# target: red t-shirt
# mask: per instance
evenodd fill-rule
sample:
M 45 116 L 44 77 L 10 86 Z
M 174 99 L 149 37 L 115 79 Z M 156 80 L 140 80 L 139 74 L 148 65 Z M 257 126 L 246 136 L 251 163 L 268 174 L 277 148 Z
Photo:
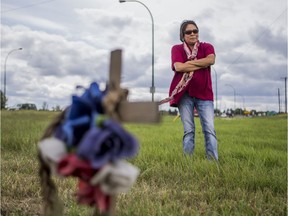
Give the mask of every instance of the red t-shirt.
M 192 78 L 189 83 L 186 89 L 174 96 L 174 99 L 170 101 L 170 106 L 176 107 L 181 98 L 183 94 L 187 91 L 191 97 L 194 97 L 203 100 L 213 100 L 213 93 L 211 75 L 211 66 L 206 68 L 200 69 L 195 71 Z M 183 44 L 179 44 L 173 46 L 171 50 L 171 57 L 172 69 L 174 72 L 174 76 L 172 80 L 170 86 L 169 95 L 170 97 L 172 92 L 178 83 L 181 79 L 184 73 L 180 72 L 180 73 L 175 71 L 174 64 L 176 62 L 180 62 L 185 63 L 188 59 L 186 54 L 184 50 Z M 201 42 L 198 48 L 197 59 L 205 58 L 210 54 L 215 54 L 214 48 L 210 43 Z

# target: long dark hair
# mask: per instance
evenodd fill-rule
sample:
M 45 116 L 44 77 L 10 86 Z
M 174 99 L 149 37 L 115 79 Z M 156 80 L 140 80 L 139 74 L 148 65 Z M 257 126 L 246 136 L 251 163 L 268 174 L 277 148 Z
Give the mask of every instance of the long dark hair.
M 186 28 L 188 24 L 193 24 L 199 31 L 197 24 L 196 25 L 195 21 L 191 20 L 185 20 L 181 23 L 180 30 L 180 39 L 183 43 L 184 41 L 184 33 Z

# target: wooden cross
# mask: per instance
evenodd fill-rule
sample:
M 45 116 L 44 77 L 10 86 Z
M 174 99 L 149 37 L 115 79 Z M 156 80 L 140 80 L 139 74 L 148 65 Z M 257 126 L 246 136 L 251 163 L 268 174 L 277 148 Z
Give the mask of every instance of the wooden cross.
M 158 109 L 158 103 L 154 102 L 128 102 L 127 100 L 128 90 L 120 88 L 121 77 L 122 61 L 121 63 L 122 54 L 122 50 L 115 50 L 111 52 L 109 82 L 108 86 L 109 92 L 107 96 L 104 100 L 104 106 L 106 109 L 108 115 L 112 115 L 110 117 L 122 122 L 147 123 L 157 123 L 160 121 L 160 117 Z M 117 116 L 119 117 L 115 117 L 115 113 Z M 108 105 L 110 101 L 110 106 Z
M 158 107 L 158 103 L 154 102 L 131 102 L 127 101 L 128 90 L 120 88 L 121 77 L 122 61 L 122 50 L 115 50 L 111 52 L 109 77 L 108 90 L 107 96 L 105 96 L 103 104 L 107 114 L 113 119 L 121 122 L 138 123 L 160 123 L 160 117 Z M 115 195 L 112 199 L 111 206 L 109 210 L 106 215 L 112 216 L 115 215 L 116 198 Z

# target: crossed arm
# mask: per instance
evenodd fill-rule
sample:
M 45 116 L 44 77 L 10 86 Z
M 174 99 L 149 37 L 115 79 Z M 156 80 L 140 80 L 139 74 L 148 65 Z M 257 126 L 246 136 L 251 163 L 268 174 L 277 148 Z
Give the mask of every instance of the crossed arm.
M 199 69 L 209 67 L 209 66 L 214 64 L 215 60 L 215 55 L 213 54 L 211 54 L 206 57 L 201 59 L 193 60 L 186 61 L 185 63 L 177 62 L 174 63 L 175 70 L 178 72 L 192 72 Z

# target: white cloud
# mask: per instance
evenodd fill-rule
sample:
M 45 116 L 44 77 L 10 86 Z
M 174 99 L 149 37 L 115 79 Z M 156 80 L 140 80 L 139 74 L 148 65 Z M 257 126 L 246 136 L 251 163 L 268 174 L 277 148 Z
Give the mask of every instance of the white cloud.
M 65 0 L 61 1 L 53 1 L 33 7 L 19 9 L 2 14 L 2 43 L 1 60 L 3 69 L 4 59 L 9 51 L 19 47 L 23 48 L 22 52 L 12 53 L 7 62 L 7 91 L 10 105 L 26 100 L 35 103 L 39 106 L 45 101 L 51 103 L 50 107 L 58 105 L 65 106 L 69 103 L 71 95 L 78 84 L 88 87 L 89 83 L 94 80 L 103 82 L 107 81 L 109 67 L 110 51 L 116 49 L 123 49 L 123 86 L 130 88 L 130 100 L 151 99 L 149 89 L 151 85 L 151 46 L 152 42 L 151 19 L 147 10 L 139 3 L 128 2 L 121 4 L 117 1 L 87 1 Z M 226 0 L 220 2 L 209 0 L 195 3 L 189 0 L 182 0 L 181 3 L 170 0 L 148 1 L 143 1 L 153 14 L 155 31 L 154 35 L 155 43 L 155 82 L 156 90 L 155 99 L 159 100 L 167 96 L 170 83 L 173 75 L 170 64 L 170 50 L 172 45 L 179 42 L 179 25 L 183 19 L 195 19 L 200 29 L 200 40 L 209 42 L 213 44 L 217 55 L 215 67 L 217 72 L 218 96 L 218 103 L 224 107 L 231 106 L 231 89 L 224 85 L 228 83 L 235 87 L 237 93 L 245 97 L 245 106 L 250 109 L 278 110 L 278 100 L 276 95 L 278 88 L 284 93 L 284 83 L 281 77 L 287 76 L 287 2 L 283 0 L 276 2 L 269 2 L 244 0 L 240 2 Z M 2 4 L 4 10 L 24 6 L 23 2 L 18 0 L 11 0 L 8 5 L 4 0 Z M 215 92 L 215 72 L 212 72 L 213 83 Z M 34 2 L 28 1 L 24 3 L 30 4 Z

